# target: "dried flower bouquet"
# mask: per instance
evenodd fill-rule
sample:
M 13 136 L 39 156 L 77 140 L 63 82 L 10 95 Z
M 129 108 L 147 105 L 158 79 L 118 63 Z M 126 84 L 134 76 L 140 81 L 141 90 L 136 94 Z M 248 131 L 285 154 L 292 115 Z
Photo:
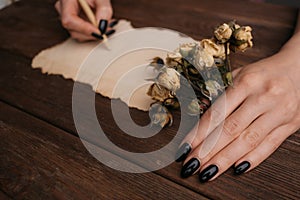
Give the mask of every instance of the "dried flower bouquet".
M 210 39 L 204 39 L 199 42 L 183 44 L 173 52 L 168 53 L 166 60 L 157 57 L 149 64 L 158 70 L 158 74 L 153 83 L 150 87 L 147 94 L 155 101 L 151 106 L 149 110 L 149 114 L 153 125 L 157 125 L 163 127 L 167 125 L 172 125 L 173 119 L 170 110 L 178 109 L 181 106 L 185 106 L 185 110 L 189 115 L 196 116 L 201 116 L 210 106 L 215 100 L 219 96 L 224 92 L 226 88 L 233 85 L 229 56 L 230 52 L 243 51 L 253 46 L 252 37 L 251 30 L 253 29 L 249 26 L 241 26 L 233 22 L 225 23 L 217 27 L 214 31 L 214 37 Z M 193 94 L 189 93 L 187 88 L 193 88 Z M 178 100 L 184 98 L 184 103 Z

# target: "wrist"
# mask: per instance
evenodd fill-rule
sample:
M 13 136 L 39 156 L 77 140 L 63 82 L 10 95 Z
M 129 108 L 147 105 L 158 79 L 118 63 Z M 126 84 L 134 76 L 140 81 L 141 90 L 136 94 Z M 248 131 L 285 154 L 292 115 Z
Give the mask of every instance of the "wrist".
M 283 71 L 280 71 L 283 73 L 287 75 L 298 89 L 300 92 L 300 57 L 299 59 L 300 51 L 300 32 L 299 32 L 291 38 L 283 47 L 280 51 L 280 52 L 275 55 L 278 58 L 276 59 L 277 63 L 281 63 L 277 66 L 282 67 Z

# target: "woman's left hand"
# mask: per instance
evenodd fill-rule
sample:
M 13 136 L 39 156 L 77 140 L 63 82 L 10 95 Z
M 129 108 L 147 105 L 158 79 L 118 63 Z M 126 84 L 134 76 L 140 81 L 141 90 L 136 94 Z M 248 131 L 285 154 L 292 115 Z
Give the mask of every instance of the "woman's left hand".
M 229 88 L 206 112 L 201 118 L 200 122 L 187 136 L 184 140 L 177 154 L 177 161 L 185 160 L 181 173 L 181 177 L 186 178 L 200 170 L 199 178 L 202 183 L 216 178 L 233 165 L 235 165 L 235 173 L 238 174 L 249 171 L 257 166 L 275 151 L 286 138 L 295 132 L 300 128 L 300 69 L 299 54 L 300 50 L 299 45 L 291 44 L 281 50 L 278 54 L 242 68 L 234 71 L 234 86 Z M 293 41 L 300 44 L 299 34 Z

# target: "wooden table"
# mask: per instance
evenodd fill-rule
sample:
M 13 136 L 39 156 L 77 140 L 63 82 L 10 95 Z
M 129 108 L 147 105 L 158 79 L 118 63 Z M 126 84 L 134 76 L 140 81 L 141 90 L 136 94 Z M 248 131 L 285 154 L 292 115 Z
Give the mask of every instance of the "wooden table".
M 197 175 L 184 180 L 179 177 L 180 164 L 174 163 L 155 172 L 138 174 L 120 172 L 106 166 L 91 156 L 82 144 L 77 134 L 72 117 L 72 94 L 73 82 L 56 75 L 47 75 L 31 68 L 31 60 L 39 51 L 63 41 L 68 37 L 67 32 L 61 27 L 59 18 L 53 6 L 55 0 L 22 0 L 0 11 L 0 55 L 1 61 L 0 74 L 0 195 L 0 199 L 118 199 L 258 199 L 300 199 L 300 162 L 299 158 L 300 148 L 300 132 L 289 137 L 274 154 L 253 171 L 237 178 L 230 169 L 215 181 L 200 185 Z M 233 64 L 236 68 L 276 53 L 292 34 L 296 19 L 297 9 L 275 5 L 254 3 L 235 0 L 231 1 L 177 0 L 152 1 L 146 0 L 113 0 L 115 18 L 124 18 L 130 20 L 135 27 L 157 26 L 177 30 L 198 39 L 210 36 L 215 25 L 235 19 L 240 23 L 249 25 L 254 28 L 255 45 L 253 49 L 233 60 Z M 108 137 L 117 145 L 124 149 L 136 152 L 146 152 L 158 149 L 168 143 L 176 132 L 177 126 L 168 128 L 156 136 L 145 140 L 131 137 L 123 133 L 116 126 L 110 110 L 110 100 L 97 94 L 96 99 L 97 114 Z M 139 124 L 148 124 L 147 113 L 131 109 L 132 118 Z M 101 143 L 93 147 L 105 155 L 121 157 L 126 162 L 131 162 Z M 178 115 L 175 120 L 179 121 Z

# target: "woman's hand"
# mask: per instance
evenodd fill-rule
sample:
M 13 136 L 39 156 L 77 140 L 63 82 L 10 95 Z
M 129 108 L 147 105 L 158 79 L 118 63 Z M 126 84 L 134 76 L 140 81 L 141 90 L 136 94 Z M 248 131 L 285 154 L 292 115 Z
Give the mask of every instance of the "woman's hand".
M 62 26 L 67 29 L 72 37 L 79 41 L 98 40 L 94 36 L 93 38 L 92 33 L 100 34 L 99 28 L 95 26 L 89 22 L 82 10 L 77 0 L 60 0 L 56 2 L 55 7 L 58 12 L 61 16 Z M 93 10 L 94 10 L 97 22 L 98 22 L 102 19 L 111 20 L 113 12 L 110 0 L 87 0 L 88 3 Z
M 218 99 L 202 117 L 199 123 L 187 136 L 184 140 L 177 154 L 177 161 L 185 160 L 181 173 L 182 178 L 186 178 L 200 170 L 199 178 L 201 182 L 205 182 L 209 180 L 213 180 L 233 165 L 235 165 L 235 173 L 240 174 L 248 171 L 254 168 L 274 152 L 286 138 L 295 132 L 300 128 L 300 63 L 299 59 L 300 51 L 300 32 L 298 32 L 283 48 L 280 52 L 273 56 L 242 68 L 234 71 L 234 86 L 227 89 L 226 93 Z

